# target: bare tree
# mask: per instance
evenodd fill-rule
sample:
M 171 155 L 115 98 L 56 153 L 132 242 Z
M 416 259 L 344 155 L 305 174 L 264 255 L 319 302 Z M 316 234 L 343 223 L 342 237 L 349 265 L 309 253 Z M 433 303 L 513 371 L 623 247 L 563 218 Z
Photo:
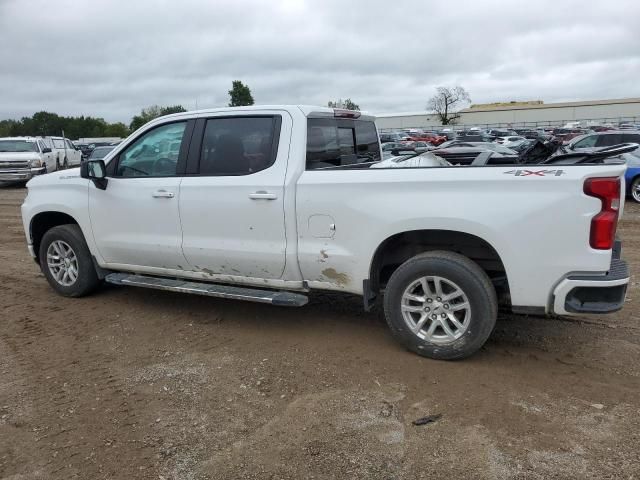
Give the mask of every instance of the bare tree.
M 442 125 L 446 125 L 453 124 L 461 116 L 458 112 L 460 106 L 471 101 L 469 95 L 465 89 L 459 85 L 453 88 L 443 87 L 438 87 L 436 95 L 429 99 L 428 103 L 426 108 L 436 113 L 440 119 Z

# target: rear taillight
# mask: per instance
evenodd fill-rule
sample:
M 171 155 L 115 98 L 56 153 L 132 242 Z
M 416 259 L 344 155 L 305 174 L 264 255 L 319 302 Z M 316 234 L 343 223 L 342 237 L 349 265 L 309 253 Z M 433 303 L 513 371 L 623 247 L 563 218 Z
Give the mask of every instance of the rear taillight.
M 584 194 L 597 198 L 602 201 L 602 209 L 591 221 L 590 242 L 590 246 L 595 249 L 602 250 L 608 250 L 613 248 L 617 226 L 620 203 L 620 179 L 616 177 L 605 177 L 601 178 L 591 178 L 586 180 L 584 184 Z

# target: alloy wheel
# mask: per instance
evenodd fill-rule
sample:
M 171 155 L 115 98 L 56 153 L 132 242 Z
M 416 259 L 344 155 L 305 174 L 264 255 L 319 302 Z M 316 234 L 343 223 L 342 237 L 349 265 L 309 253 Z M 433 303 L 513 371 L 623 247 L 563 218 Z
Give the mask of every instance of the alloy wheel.
M 464 291 L 455 283 L 445 278 L 437 276 L 426 276 L 413 281 L 404 291 L 401 302 L 401 308 L 403 319 L 411 331 L 420 338 L 434 344 L 446 344 L 454 342 L 466 332 L 471 322 L 471 306 L 468 298 Z
M 67 287 L 72 285 L 77 281 L 78 275 L 78 261 L 75 253 L 69 244 L 61 240 L 56 240 L 51 243 L 47 250 L 47 265 L 49 270 L 56 282 L 63 286 Z

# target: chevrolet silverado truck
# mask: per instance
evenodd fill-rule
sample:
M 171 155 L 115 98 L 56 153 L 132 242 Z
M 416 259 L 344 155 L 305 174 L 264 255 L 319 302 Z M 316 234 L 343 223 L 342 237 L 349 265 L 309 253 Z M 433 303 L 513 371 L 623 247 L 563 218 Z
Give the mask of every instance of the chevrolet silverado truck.
M 0 139 L 0 181 L 21 182 L 25 182 L 37 175 L 41 175 L 55 168 L 55 161 L 52 155 L 52 150 L 40 139 L 33 137 L 6 137 Z
M 410 351 L 436 359 L 461 359 L 480 349 L 494 328 L 499 305 L 516 313 L 569 315 L 612 312 L 622 307 L 630 275 L 615 234 L 622 207 L 624 163 L 525 165 L 448 166 L 445 161 L 425 167 L 413 158 L 404 167 L 383 163 L 374 117 L 354 111 L 303 106 L 253 106 L 182 113 L 161 117 L 140 128 L 101 160 L 83 162 L 80 169 L 60 171 L 31 180 L 21 212 L 29 250 L 53 289 L 63 296 L 78 297 L 92 293 L 102 282 L 290 306 L 304 306 L 309 291 L 326 290 L 361 295 L 366 310 L 381 296 L 386 319 L 393 335 Z

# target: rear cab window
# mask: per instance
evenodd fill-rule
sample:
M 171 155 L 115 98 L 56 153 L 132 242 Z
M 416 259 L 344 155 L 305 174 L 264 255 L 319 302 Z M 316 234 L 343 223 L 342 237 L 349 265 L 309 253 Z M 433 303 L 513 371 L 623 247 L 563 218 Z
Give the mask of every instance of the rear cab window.
M 337 167 L 347 167 L 359 168 L 366 167 L 371 163 L 380 161 L 381 157 L 377 131 L 373 121 L 366 120 L 331 118 L 307 118 L 307 141 L 306 170 L 313 170 Z

